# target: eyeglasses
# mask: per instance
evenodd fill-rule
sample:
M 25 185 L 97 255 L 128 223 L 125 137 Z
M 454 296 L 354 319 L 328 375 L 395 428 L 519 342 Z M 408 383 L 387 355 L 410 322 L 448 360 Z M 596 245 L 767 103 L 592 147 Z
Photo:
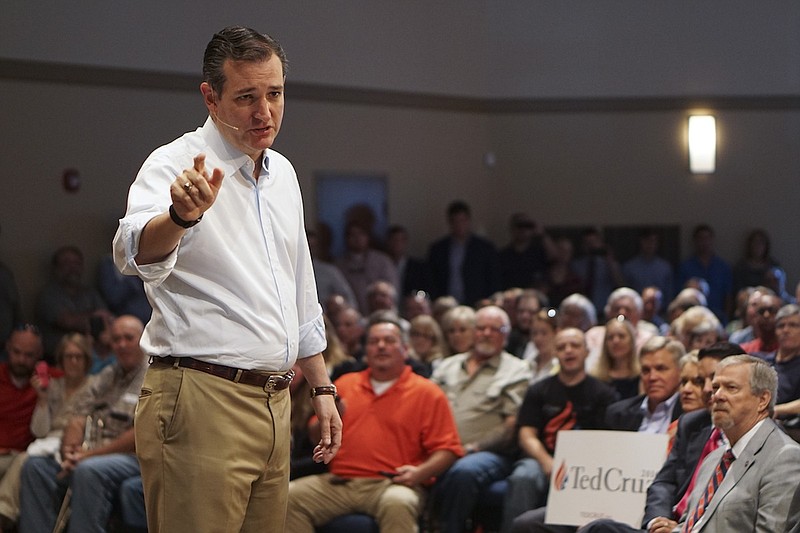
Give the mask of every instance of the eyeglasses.
M 476 331 L 481 332 L 488 330 L 491 333 L 499 333 L 503 334 L 507 333 L 509 329 L 507 326 L 503 326 L 481 325 L 476 325 L 475 328 Z
M 762 307 L 757 309 L 756 313 L 763 316 L 767 314 L 775 315 L 779 310 L 778 308 L 774 307 Z

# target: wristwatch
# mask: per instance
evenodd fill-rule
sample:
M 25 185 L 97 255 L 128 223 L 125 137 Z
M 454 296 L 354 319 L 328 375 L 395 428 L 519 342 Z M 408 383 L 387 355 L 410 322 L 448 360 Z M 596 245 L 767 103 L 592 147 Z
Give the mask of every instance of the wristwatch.
M 197 220 L 189 221 L 184 220 L 178 216 L 174 208 L 174 205 L 170 205 L 169 210 L 169 215 L 172 221 L 177 225 L 185 229 L 191 228 L 199 223 L 202 219 L 203 215 L 196 219 Z
M 335 385 L 332 384 L 330 385 L 315 387 L 311 388 L 310 393 L 311 398 L 322 395 L 332 395 L 336 399 L 338 398 L 337 389 Z

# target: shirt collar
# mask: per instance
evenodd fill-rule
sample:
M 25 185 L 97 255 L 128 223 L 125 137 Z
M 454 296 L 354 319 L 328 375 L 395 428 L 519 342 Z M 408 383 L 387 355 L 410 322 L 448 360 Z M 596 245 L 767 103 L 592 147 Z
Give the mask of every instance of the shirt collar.
M 658 404 L 653 412 L 667 410 L 671 413 L 674 406 L 677 401 L 679 396 L 678 391 L 669 398 Z M 648 399 L 647 395 L 645 395 L 640 405 L 640 409 L 644 414 L 646 416 L 650 416 L 649 408 Z
M 217 126 L 209 116 L 201 129 L 209 147 L 223 165 L 226 176 L 231 175 L 244 168 L 242 172 L 247 178 L 252 179 L 252 161 L 248 155 L 242 152 L 227 141 L 220 132 Z M 262 168 L 260 172 L 260 176 L 269 176 L 269 150 L 266 149 L 262 158 Z
M 749 442 L 754 436 L 758 430 L 763 424 L 766 418 L 756 423 L 751 429 L 742 436 L 732 448 L 728 443 L 725 449 L 730 448 L 733 450 L 734 457 L 738 458 L 744 450 Z

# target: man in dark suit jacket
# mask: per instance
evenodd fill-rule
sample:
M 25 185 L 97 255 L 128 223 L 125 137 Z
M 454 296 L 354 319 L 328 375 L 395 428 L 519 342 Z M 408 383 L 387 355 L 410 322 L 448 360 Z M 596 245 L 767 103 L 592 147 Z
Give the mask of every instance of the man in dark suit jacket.
M 666 433 L 672 421 L 676 420 L 682 411 L 678 397 L 678 391 L 680 384 L 680 360 L 685 354 L 683 346 L 680 342 L 656 335 L 648 340 L 641 348 L 639 357 L 641 369 L 641 379 L 645 394 L 619 401 L 609 406 L 606 412 L 606 424 L 610 429 L 656 433 Z
M 446 295 L 454 296 L 459 302 L 468 305 L 473 305 L 480 300 L 489 296 L 500 289 L 500 273 L 498 257 L 495 246 L 489 241 L 473 234 L 471 230 L 471 216 L 469 207 L 465 202 L 457 201 L 450 204 L 447 210 L 447 217 L 450 230 L 450 234 L 432 244 L 429 250 L 428 263 L 430 269 L 432 285 L 431 290 L 433 298 Z
M 417 291 L 430 291 L 430 276 L 426 262 L 408 255 L 409 245 L 409 236 L 406 228 L 399 225 L 393 225 L 387 230 L 386 251 L 396 266 L 400 284 L 398 288 L 401 299 L 406 297 Z

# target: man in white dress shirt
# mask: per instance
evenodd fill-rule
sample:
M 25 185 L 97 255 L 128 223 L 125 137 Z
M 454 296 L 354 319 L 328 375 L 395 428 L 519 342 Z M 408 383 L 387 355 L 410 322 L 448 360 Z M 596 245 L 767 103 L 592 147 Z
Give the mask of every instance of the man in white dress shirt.
M 315 460 L 329 462 L 341 444 L 341 421 L 334 405 L 335 390 L 330 381 L 320 352 L 325 348 L 324 328 L 305 231 L 301 196 L 295 172 L 288 159 L 270 149 L 282 123 L 286 58 L 278 42 L 249 28 L 229 27 L 215 34 L 205 50 L 201 91 L 210 116 L 203 126 L 156 150 L 147 158 L 130 190 L 127 213 L 121 221 L 114 243 L 115 262 L 123 273 L 142 277 L 154 311 L 142 337 L 142 348 L 153 358 L 142 389 L 135 425 L 137 452 L 141 466 L 150 531 L 189 532 L 204 531 L 283 532 L 288 484 L 290 424 L 289 385 L 295 360 L 311 385 L 314 408 L 322 423 L 322 436 L 314 454 Z

